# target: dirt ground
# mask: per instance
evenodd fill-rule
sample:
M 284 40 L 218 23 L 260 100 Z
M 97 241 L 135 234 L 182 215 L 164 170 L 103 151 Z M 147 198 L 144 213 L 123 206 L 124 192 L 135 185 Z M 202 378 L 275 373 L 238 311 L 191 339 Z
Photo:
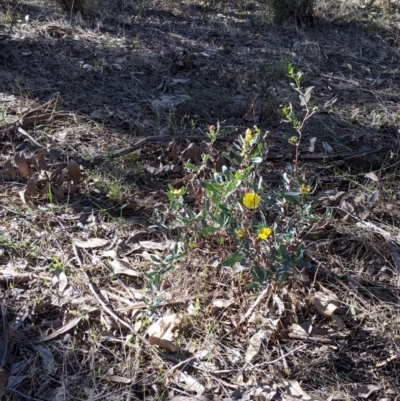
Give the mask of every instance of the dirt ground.
M 0 344 L 0 392 L 6 400 L 257 400 L 398 400 L 400 396 L 400 234 L 399 230 L 400 38 L 399 2 L 317 2 L 315 16 L 305 24 L 294 19 L 275 25 L 265 1 L 95 1 L 77 13 L 55 1 L 2 0 L 0 8 L 0 285 L 2 318 Z M 315 210 L 320 219 L 303 238 L 311 269 L 294 271 L 291 278 L 260 293 L 247 292 L 233 269 L 220 267 L 222 250 L 197 247 L 165 277 L 168 286 L 157 291 L 157 301 L 149 301 L 146 274 L 151 264 L 149 254 L 166 252 L 172 233 L 153 229 L 156 210 L 168 217 L 166 185 L 189 182 L 182 163 L 193 157 L 187 149 L 200 146 L 210 125 L 219 125 L 223 134 L 216 145 L 218 151 L 226 151 L 239 134 L 256 125 L 265 133 L 268 151 L 261 173 L 267 187 L 276 192 L 282 187 L 282 175 L 294 156 L 286 138 L 294 129 L 282 122 L 281 106 L 290 104 L 302 114 L 297 94 L 291 89 L 286 67 L 290 63 L 304 73 L 304 87 L 313 86 L 312 103 L 319 109 L 304 128 L 300 157 L 304 174 L 315 183 Z M 187 313 L 173 351 L 152 345 L 145 332 L 151 324 L 172 313 Z M 336 298 L 339 306 L 334 315 L 322 315 L 314 300 L 324 292 Z M 257 356 L 245 363 L 246 352 L 264 327 L 272 328 L 270 337 L 259 342 Z M 331 220 L 323 218 L 328 207 L 333 211 Z M 45 180 L 36 171 L 46 171 Z

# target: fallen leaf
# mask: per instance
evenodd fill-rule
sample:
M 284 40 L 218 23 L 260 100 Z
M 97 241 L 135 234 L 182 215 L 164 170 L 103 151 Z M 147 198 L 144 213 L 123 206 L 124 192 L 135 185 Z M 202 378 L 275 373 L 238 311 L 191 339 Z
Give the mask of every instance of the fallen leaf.
M 201 396 L 201 394 L 205 391 L 205 387 L 197 380 L 184 372 L 179 372 L 178 377 L 178 379 L 183 388 L 187 391 L 196 393 L 196 395 Z M 183 381 L 184 385 L 182 385 Z
M 339 306 L 340 304 L 339 300 L 335 293 L 325 288 L 324 287 L 323 291 L 318 291 L 315 295 L 314 304 L 318 312 L 322 315 L 326 317 L 330 317 Z
M 139 241 L 140 246 L 145 249 L 154 250 L 158 250 L 162 251 L 168 249 L 172 249 L 176 243 L 175 241 L 168 241 L 161 243 L 153 241 Z
M 248 347 L 246 351 L 245 358 L 245 362 L 250 362 L 258 353 L 261 347 L 262 342 L 266 339 L 269 339 L 271 336 L 271 331 L 267 330 L 260 330 L 256 333 L 250 338 Z
M 69 178 L 76 183 L 77 183 L 80 181 L 81 177 L 81 173 L 79 164 L 72 160 L 71 159 L 68 163 L 67 168 Z
M 317 139 L 317 137 L 313 137 L 308 141 L 310 142 L 310 146 L 308 147 L 308 151 L 310 152 L 314 152 L 315 148 L 315 144 Z
M 67 332 L 73 328 L 78 325 L 82 318 L 81 316 L 80 316 L 73 319 L 68 323 L 59 329 L 52 333 L 46 336 L 41 338 L 40 341 L 42 342 L 50 340 L 57 338 L 63 334 Z
M 19 172 L 24 178 L 28 180 L 31 174 L 31 171 L 29 166 L 22 151 L 21 151 L 15 154 L 14 161 L 17 166 L 19 170 Z
M 147 332 L 149 339 L 150 344 L 155 345 L 173 352 L 177 351 L 177 347 L 174 342 L 178 335 L 182 325 L 182 317 L 178 314 L 174 314 L 170 315 L 166 315 L 153 324 L 148 328 Z
M 61 295 L 63 293 L 68 284 L 67 276 L 66 275 L 62 269 L 57 268 L 54 272 L 53 274 L 52 281 L 52 285 L 54 286 L 58 284 L 58 289 Z
M 329 153 L 333 153 L 334 151 L 330 144 L 325 141 L 322 141 L 322 146 L 325 151 Z
M 220 308 L 227 308 L 234 302 L 228 299 L 216 299 L 212 301 L 212 303 L 215 307 Z
M 368 384 L 367 385 L 363 385 L 356 388 L 351 391 L 352 396 L 356 396 L 364 398 L 368 398 L 372 392 L 380 390 L 382 388 L 378 385 Z
M 379 182 L 379 180 L 375 173 L 374 172 L 370 172 L 366 174 L 365 173 L 365 177 L 371 179 L 372 181 Z
M 133 277 L 142 277 L 142 273 L 137 271 L 133 270 L 130 265 L 129 262 L 123 259 L 117 259 L 115 260 L 110 261 L 110 265 L 112 266 L 114 275 L 115 274 L 124 274 Z
M 79 248 L 95 248 L 102 247 L 108 244 L 108 240 L 97 238 L 89 238 L 91 239 L 83 240 L 73 240 L 72 243 L 75 246 Z
M 17 169 L 13 166 L 12 165 L 11 159 L 8 159 L 3 165 L 3 170 L 4 174 L 6 174 L 10 175 L 13 180 L 16 178 L 17 173 Z

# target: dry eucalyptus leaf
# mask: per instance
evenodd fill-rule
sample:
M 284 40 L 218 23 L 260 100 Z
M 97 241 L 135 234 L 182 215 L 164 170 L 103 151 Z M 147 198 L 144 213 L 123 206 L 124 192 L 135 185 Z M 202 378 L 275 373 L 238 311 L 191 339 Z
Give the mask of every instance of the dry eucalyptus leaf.
M 70 179 L 77 183 L 80 181 L 81 177 L 81 173 L 79 164 L 72 160 L 71 159 L 68 163 L 67 168 L 68 174 Z
M 58 284 L 58 290 L 62 295 L 68 284 L 68 280 L 66 275 L 62 269 L 58 268 L 54 271 L 51 282 L 54 287 Z
M 308 147 L 308 151 L 310 152 L 314 152 L 315 148 L 315 144 L 317 139 L 317 137 L 313 137 L 308 141 L 310 142 L 310 146 Z
M 246 351 L 245 358 L 245 362 L 250 362 L 258 353 L 261 347 L 263 340 L 268 339 L 269 339 L 271 335 L 271 331 L 265 330 L 260 330 L 252 336 L 249 341 L 249 345 Z
M 285 381 L 287 380 L 283 380 L 284 389 L 283 391 L 286 396 L 285 398 L 289 400 L 290 399 L 292 399 L 288 397 L 296 397 L 299 401 L 301 400 L 314 401 L 319 401 L 320 399 L 319 398 L 315 396 L 311 396 L 304 391 L 301 387 L 297 381 L 291 380 Z
M 147 332 L 149 339 L 150 344 L 159 346 L 161 348 L 174 352 L 178 349 L 174 342 L 178 335 L 182 325 L 182 317 L 178 314 L 174 314 L 170 315 L 166 315 L 153 324 L 148 328 Z
M 318 312 L 322 315 L 326 317 L 330 317 L 339 306 L 340 304 L 338 297 L 333 292 L 329 290 L 324 288 L 323 291 L 318 291 L 315 295 L 314 304 Z
M 328 153 L 333 153 L 334 151 L 330 144 L 328 142 L 324 141 L 322 141 L 322 146 L 324 150 Z
M 372 181 L 379 182 L 379 180 L 375 173 L 374 172 L 370 172 L 366 174 L 365 173 L 365 177 L 371 179 Z
M 178 375 L 178 380 L 184 389 L 189 392 L 193 392 L 197 394 L 197 395 L 201 395 L 205 390 L 205 387 L 194 378 L 184 372 L 179 372 Z M 181 384 L 184 383 L 183 385 Z
M 22 151 L 21 151 L 15 154 L 14 161 L 18 168 L 20 173 L 24 178 L 29 179 L 31 172 L 30 168 Z
M 63 334 L 67 332 L 76 326 L 82 320 L 82 316 L 80 316 L 73 319 L 68 323 L 59 329 L 50 334 L 46 336 L 41 338 L 40 341 L 44 342 L 45 341 L 51 340 L 57 338 Z
M 154 250 L 158 250 L 162 251 L 164 250 L 173 248 L 173 246 L 177 243 L 174 241 L 168 241 L 161 243 L 153 241 L 139 241 L 140 246 L 145 249 Z
M 86 248 L 84 249 L 91 248 L 97 248 L 102 247 L 108 244 L 108 240 L 104 239 L 96 238 L 89 238 L 91 239 L 83 240 L 74 240 L 73 239 L 72 244 L 78 248 Z
M 371 394 L 372 392 L 380 390 L 382 388 L 378 385 L 368 384 L 367 385 L 363 385 L 356 388 L 352 390 L 351 394 L 354 396 L 356 396 L 364 398 L 368 398 Z
M 228 299 L 216 299 L 212 301 L 212 303 L 215 307 L 220 308 L 227 308 L 234 302 Z
M 142 277 L 142 276 L 141 272 L 136 271 L 131 268 L 131 266 L 128 261 L 121 259 L 111 260 L 110 265 L 112 266 L 114 275 L 115 274 L 124 274 L 133 277 Z

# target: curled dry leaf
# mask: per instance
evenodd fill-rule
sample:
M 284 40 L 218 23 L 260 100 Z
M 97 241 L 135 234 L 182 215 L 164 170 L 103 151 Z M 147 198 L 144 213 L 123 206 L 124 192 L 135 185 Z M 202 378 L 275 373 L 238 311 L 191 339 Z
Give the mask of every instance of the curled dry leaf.
M 266 338 L 268 341 L 271 336 L 271 331 L 267 330 L 259 330 L 258 332 L 253 335 L 250 339 L 248 348 L 247 348 L 245 356 L 245 360 L 246 362 L 250 362 L 258 353 L 260 349 L 262 343 Z
M 149 339 L 150 344 L 159 346 L 161 348 L 174 352 L 178 349 L 174 342 L 178 335 L 182 325 L 182 317 L 178 314 L 173 314 L 171 315 L 167 315 L 163 317 L 153 324 L 148 328 L 147 332 Z
M 74 240 L 73 239 L 72 244 L 78 248 L 97 248 L 102 247 L 108 244 L 108 240 L 104 239 L 96 238 L 89 238 L 91 239 L 83 240 Z
M 21 151 L 15 154 L 14 161 L 18 168 L 20 173 L 24 178 L 29 179 L 31 172 L 30 168 L 22 151 Z
M 322 315 L 326 317 L 330 317 L 339 306 L 340 304 L 339 300 L 335 293 L 334 293 L 328 289 L 324 288 L 322 289 L 324 290 L 316 292 L 314 302 L 314 304 L 318 312 Z
M 141 272 L 136 271 L 132 269 L 130 264 L 129 263 L 129 262 L 123 259 L 122 259 L 111 260 L 110 265 L 112 266 L 114 274 L 124 274 L 133 277 L 142 277 L 142 276 Z
M 68 163 L 67 167 L 68 173 L 69 178 L 76 183 L 77 183 L 80 181 L 81 177 L 81 173 L 79 164 L 72 160 L 71 159 Z

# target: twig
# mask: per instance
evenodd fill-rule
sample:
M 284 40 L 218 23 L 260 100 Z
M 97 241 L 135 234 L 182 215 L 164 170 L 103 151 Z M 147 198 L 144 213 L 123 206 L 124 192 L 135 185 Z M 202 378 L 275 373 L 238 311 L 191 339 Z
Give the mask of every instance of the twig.
M 18 128 L 18 132 L 29 138 L 31 141 L 33 143 L 39 147 L 40 149 L 44 148 L 41 144 L 34 139 L 31 135 L 26 132 L 23 128 L 19 127 Z
M 260 294 L 257 298 L 255 302 L 253 304 L 248 310 L 239 322 L 238 325 L 242 324 L 248 317 L 250 317 L 254 310 L 262 300 L 268 292 L 270 288 L 270 285 L 268 285 Z

